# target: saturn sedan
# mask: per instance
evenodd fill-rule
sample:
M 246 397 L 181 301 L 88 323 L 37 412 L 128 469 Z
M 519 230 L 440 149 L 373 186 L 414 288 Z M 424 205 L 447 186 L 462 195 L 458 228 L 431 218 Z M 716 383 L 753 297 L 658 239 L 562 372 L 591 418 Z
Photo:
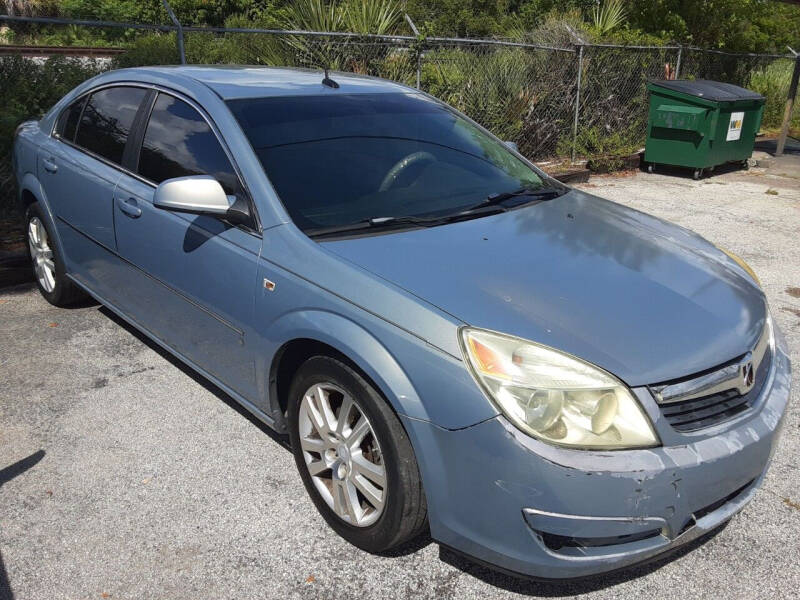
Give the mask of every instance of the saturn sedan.
M 569 578 L 604 572 L 655 557 L 720 526 L 751 501 L 768 468 L 789 396 L 790 362 L 755 274 L 740 259 L 681 227 L 565 186 L 542 173 L 515 150 L 463 115 L 424 93 L 389 81 L 339 73 L 267 68 L 154 67 L 107 72 L 77 87 L 41 119 L 18 128 L 13 157 L 36 279 L 43 298 L 60 307 L 89 294 L 233 397 L 266 424 L 289 437 L 299 472 L 311 499 L 334 531 L 363 550 L 383 553 L 428 530 L 435 541 L 497 568 L 534 577 Z

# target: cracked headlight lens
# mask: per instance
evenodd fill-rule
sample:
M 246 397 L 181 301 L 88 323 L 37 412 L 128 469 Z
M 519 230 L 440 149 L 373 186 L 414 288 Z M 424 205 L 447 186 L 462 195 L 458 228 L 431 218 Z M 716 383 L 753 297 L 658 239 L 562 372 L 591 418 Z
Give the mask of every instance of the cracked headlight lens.
M 463 328 L 461 332 L 464 355 L 478 381 L 504 414 L 523 432 L 550 444 L 585 449 L 625 449 L 657 446 L 659 441 L 647 416 L 626 385 L 602 369 L 560 351 L 518 338 L 480 329 Z

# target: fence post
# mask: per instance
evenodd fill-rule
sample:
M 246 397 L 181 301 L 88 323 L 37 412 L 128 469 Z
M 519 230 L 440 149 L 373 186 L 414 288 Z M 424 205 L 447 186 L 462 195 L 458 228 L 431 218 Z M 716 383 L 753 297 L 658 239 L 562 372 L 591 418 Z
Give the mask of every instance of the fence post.
M 421 72 L 422 50 L 418 46 L 416 54 L 416 89 L 420 90 L 421 84 Z M 409 15 L 405 12 L 404 17 L 406 21 L 410 27 L 413 33 L 418 38 L 418 42 L 420 37 L 420 33 L 415 24 Z
M 576 150 L 578 127 L 580 100 L 582 77 L 583 55 L 584 45 L 582 44 L 578 46 L 578 63 L 577 84 L 575 105 L 573 129 L 572 157 L 571 158 L 573 164 L 576 158 Z
M 800 54 L 795 53 L 795 59 L 793 72 L 786 103 L 784 117 L 780 134 L 778 139 L 776 151 L 776 156 L 783 156 L 786 141 L 792 117 L 795 99 L 798 87 L 798 81 L 800 78 Z
M 178 48 L 181 64 L 186 64 L 186 61 L 184 45 L 184 34 L 182 26 L 172 9 L 167 0 L 161 0 L 170 18 L 177 29 L 177 38 Z
M 675 75 L 675 80 L 680 79 L 680 73 L 682 58 L 682 46 L 678 46 L 678 53 L 676 62 Z

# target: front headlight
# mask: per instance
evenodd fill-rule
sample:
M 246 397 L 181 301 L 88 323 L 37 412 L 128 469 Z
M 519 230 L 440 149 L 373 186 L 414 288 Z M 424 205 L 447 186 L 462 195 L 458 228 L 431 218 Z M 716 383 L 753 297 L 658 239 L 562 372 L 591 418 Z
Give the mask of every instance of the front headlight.
M 465 328 L 461 331 L 463 352 L 478 381 L 504 414 L 522 431 L 538 439 L 556 445 L 585 449 L 616 449 L 651 447 L 659 444 L 659 440 L 642 408 L 625 385 L 610 374 L 584 361 L 550 348 L 518 338 L 484 330 Z

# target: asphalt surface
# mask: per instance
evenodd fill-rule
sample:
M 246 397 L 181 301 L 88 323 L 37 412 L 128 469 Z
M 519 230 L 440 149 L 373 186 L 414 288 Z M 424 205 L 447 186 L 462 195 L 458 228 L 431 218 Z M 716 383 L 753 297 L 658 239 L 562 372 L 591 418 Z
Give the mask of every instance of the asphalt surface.
M 596 598 L 797 597 L 800 586 L 800 393 L 797 376 L 783 436 L 765 485 L 745 511 L 710 539 L 654 564 L 579 582 L 547 584 L 519 580 L 470 563 L 423 537 L 393 556 L 371 556 L 347 544 L 327 527 L 306 495 L 285 444 L 237 408 L 234 402 L 94 304 L 62 311 L 47 304 L 29 284 L 0 291 L 0 598 L 487 598 L 521 595 L 556 597 L 586 593 Z M 582 188 L 687 226 L 744 257 L 760 275 L 776 319 L 787 336 L 795 365 L 800 365 L 800 158 L 788 157 L 768 169 L 724 173 L 696 183 L 686 176 L 645 175 L 594 179 Z

